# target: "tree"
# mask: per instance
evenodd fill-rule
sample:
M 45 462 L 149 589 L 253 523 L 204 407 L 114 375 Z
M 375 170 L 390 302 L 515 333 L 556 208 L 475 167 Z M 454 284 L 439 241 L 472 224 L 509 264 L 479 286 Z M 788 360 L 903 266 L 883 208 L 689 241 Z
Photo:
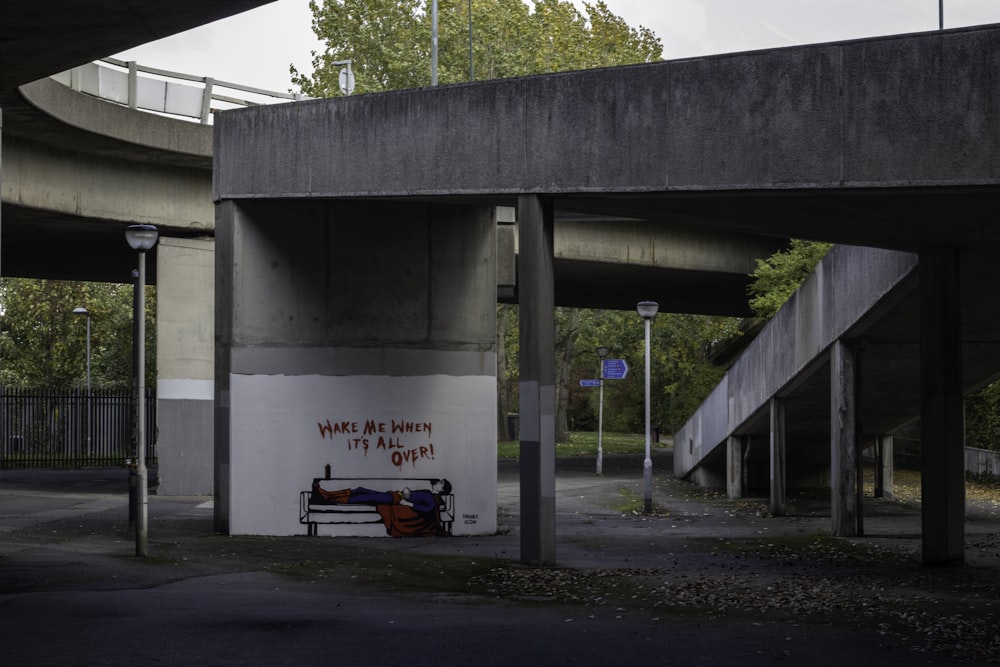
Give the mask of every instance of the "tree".
M 605 381 L 605 428 L 610 431 L 641 432 L 644 428 L 644 325 L 635 311 L 612 311 L 559 308 L 556 313 L 557 415 L 557 441 L 565 441 L 568 431 L 597 429 L 598 391 L 579 387 L 579 379 L 600 377 L 599 359 L 595 351 L 598 346 L 609 347 L 611 358 L 624 358 L 632 370 L 625 380 Z M 683 424 L 718 382 L 725 370 L 712 364 L 712 350 L 720 341 L 739 335 L 737 318 L 661 313 L 654 320 L 651 329 L 651 408 L 653 424 L 665 433 L 673 432 Z M 517 346 L 516 307 L 500 306 L 505 324 L 498 331 L 506 341 L 505 354 L 497 353 L 503 360 L 497 386 L 507 387 L 516 376 Z
M 132 383 L 132 285 L 9 278 L 0 281 L 0 303 L 3 311 L 0 341 L 0 384 L 7 386 L 66 388 L 86 386 L 86 320 L 72 312 L 76 307 L 86 307 L 91 314 L 91 383 L 93 388 L 129 390 Z M 155 350 L 155 289 L 147 286 L 147 347 Z M 155 377 L 155 355 L 147 355 L 147 377 Z
M 632 28 L 608 9 L 603 0 L 585 4 L 585 15 L 567 0 L 534 0 L 533 10 L 522 0 L 472 0 L 472 51 L 476 79 L 489 79 L 654 61 L 662 58 L 662 43 L 647 27 Z M 351 60 L 356 80 L 355 94 L 419 87 L 430 85 L 431 19 L 427 0 L 311 0 L 313 32 L 326 44 L 323 53 L 313 53 L 313 72 L 307 75 L 290 66 L 292 81 L 304 94 L 316 97 L 339 96 L 339 61 Z M 445 85 L 469 80 L 469 39 L 468 0 L 439 0 L 438 81 Z
M 476 79 L 490 79 L 656 61 L 662 57 L 661 41 L 646 27 L 633 28 L 607 8 L 603 0 L 584 4 L 584 14 L 567 0 L 534 0 L 531 8 L 522 0 L 472 0 L 472 55 Z M 311 0 L 312 29 L 325 46 L 323 53 L 313 53 L 313 72 L 307 75 L 290 66 L 292 82 L 304 94 L 315 97 L 340 96 L 338 62 L 350 60 L 355 78 L 355 94 L 419 87 L 430 84 L 431 32 L 429 2 L 422 0 Z M 469 80 L 469 0 L 439 0 L 438 79 L 442 85 Z M 502 305 L 498 311 L 498 432 L 501 438 L 508 438 L 506 415 L 516 409 L 516 394 L 513 390 L 518 351 L 516 309 Z M 561 310 L 557 314 L 557 429 L 562 438 L 566 435 L 570 377 L 576 357 L 581 311 Z
M 762 260 L 758 259 L 756 269 L 751 274 L 753 281 L 749 288 L 751 308 L 759 318 L 770 319 L 792 295 L 831 249 L 833 244 L 811 241 L 792 239 L 788 248 Z

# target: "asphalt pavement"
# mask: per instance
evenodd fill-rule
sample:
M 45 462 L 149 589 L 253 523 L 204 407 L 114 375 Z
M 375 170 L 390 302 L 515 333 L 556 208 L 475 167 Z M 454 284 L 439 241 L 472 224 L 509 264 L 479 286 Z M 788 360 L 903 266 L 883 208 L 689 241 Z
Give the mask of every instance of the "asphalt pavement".
M 557 567 L 539 568 L 520 565 L 517 463 L 498 464 L 499 532 L 493 536 L 429 538 L 232 537 L 213 533 L 211 497 L 149 496 L 149 557 L 136 558 L 128 508 L 128 476 L 126 470 L 0 471 L 0 654 L 5 665 L 436 665 L 679 665 L 848 664 L 915 665 L 986 664 L 1000 656 L 996 614 L 1000 611 L 1000 517 L 987 513 L 969 518 L 965 566 L 929 569 L 919 565 L 919 509 L 875 500 L 865 506 L 865 537 L 849 540 L 829 538 L 829 498 L 807 496 L 790 498 L 788 516 L 770 517 L 764 497 L 733 501 L 672 478 L 669 449 L 654 455 L 656 513 L 641 514 L 642 457 L 605 457 L 603 476 L 595 476 L 593 459 L 560 460 L 557 466 Z

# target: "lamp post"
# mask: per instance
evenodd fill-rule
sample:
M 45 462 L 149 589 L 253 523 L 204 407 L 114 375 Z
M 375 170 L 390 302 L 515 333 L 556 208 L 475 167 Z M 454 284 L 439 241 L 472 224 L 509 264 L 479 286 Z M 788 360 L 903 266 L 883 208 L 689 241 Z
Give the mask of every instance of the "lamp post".
M 599 476 L 603 474 L 602 467 L 603 449 L 602 444 L 603 422 L 603 382 L 604 378 L 603 365 L 603 360 L 609 353 L 609 348 L 602 346 L 596 347 L 596 353 L 599 358 L 600 369 L 599 374 L 599 423 L 596 474 Z
M 469 55 L 469 82 L 473 81 L 475 77 L 474 74 L 473 38 L 473 25 L 472 4 L 472 0 L 468 0 L 468 11 Z
M 651 301 L 642 301 L 637 304 L 637 310 L 639 314 L 645 321 L 645 443 L 644 476 L 644 512 L 651 513 L 653 508 L 652 497 L 652 481 L 651 438 L 650 381 L 650 328 L 651 320 L 656 316 L 658 309 L 658 303 Z
M 438 20 L 438 0 L 432 0 L 432 29 L 431 52 L 431 86 L 438 86 L 438 43 L 439 39 Z
M 138 253 L 138 280 L 135 287 L 137 293 L 134 301 L 135 337 L 134 345 L 137 352 L 135 356 L 138 366 L 137 370 L 136 437 L 137 456 L 136 463 L 136 478 L 138 493 L 138 510 L 136 520 L 136 555 L 144 557 L 148 555 L 148 501 L 147 474 L 145 458 L 145 321 L 145 253 L 154 247 L 158 238 L 158 231 L 154 225 L 130 225 L 126 231 L 126 239 L 130 247 Z
M 88 456 L 91 452 L 91 419 L 92 415 L 91 406 L 91 315 L 86 307 L 77 307 L 72 312 L 76 315 L 86 315 L 86 365 L 87 387 L 87 450 Z

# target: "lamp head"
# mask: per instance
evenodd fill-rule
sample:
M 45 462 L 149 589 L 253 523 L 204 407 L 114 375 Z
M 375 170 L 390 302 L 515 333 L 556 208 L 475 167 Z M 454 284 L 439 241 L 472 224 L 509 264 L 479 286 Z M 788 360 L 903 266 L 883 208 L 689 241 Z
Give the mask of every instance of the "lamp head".
M 649 320 L 655 317 L 658 311 L 658 303 L 653 301 L 642 301 L 637 304 L 637 310 L 640 316 L 644 319 Z
M 128 243 L 132 249 L 141 252 L 146 252 L 154 247 L 158 239 L 158 231 L 155 226 L 146 224 L 138 224 L 128 226 L 125 235 Z
M 599 357 L 599 358 L 603 359 L 608 356 L 610 352 L 609 348 L 605 346 L 600 346 L 596 348 L 596 353 Z
M 85 315 L 89 316 L 90 314 L 87 308 L 83 307 L 76 307 L 72 312 L 73 314 L 78 315 Z

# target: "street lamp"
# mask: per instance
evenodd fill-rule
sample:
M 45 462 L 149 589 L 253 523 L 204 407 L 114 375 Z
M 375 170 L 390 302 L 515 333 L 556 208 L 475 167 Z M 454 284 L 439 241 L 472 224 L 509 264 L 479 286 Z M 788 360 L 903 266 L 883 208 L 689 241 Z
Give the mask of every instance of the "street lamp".
M 439 40 L 438 17 L 438 0 L 432 0 L 432 29 L 431 52 L 431 86 L 438 86 L 438 44 Z
M 603 450 L 602 445 L 603 421 L 603 382 L 604 378 L 603 361 L 609 353 L 609 348 L 602 346 L 598 346 L 595 351 L 600 360 L 599 385 L 599 423 L 596 474 L 599 476 L 603 474 L 602 467 Z
M 126 231 L 126 239 L 130 247 L 138 253 L 138 280 L 135 286 L 136 292 L 134 314 L 135 324 L 134 328 L 136 339 L 134 343 L 137 352 L 135 356 L 137 363 L 136 444 L 137 449 L 136 470 L 136 481 L 138 489 L 138 509 L 136 523 L 136 556 L 148 556 L 148 501 L 147 474 L 145 458 L 145 289 L 145 253 L 154 247 L 159 237 L 155 226 L 142 224 L 129 226 Z
M 86 315 L 86 363 L 87 385 L 87 455 L 91 454 L 91 419 L 92 415 L 91 410 L 91 315 L 86 307 L 77 307 L 72 312 L 74 315 Z
M 637 310 L 639 314 L 645 321 L 645 446 L 644 473 L 644 509 L 645 513 L 651 513 L 653 508 L 652 497 L 652 465 L 650 448 L 651 442 L 651 433 L 650 420 L 651 416 L 650 403 L 650 322 L 656 316 L 658 309 L 658 303 L 651 301 L 642 301 L 637 304 Z

